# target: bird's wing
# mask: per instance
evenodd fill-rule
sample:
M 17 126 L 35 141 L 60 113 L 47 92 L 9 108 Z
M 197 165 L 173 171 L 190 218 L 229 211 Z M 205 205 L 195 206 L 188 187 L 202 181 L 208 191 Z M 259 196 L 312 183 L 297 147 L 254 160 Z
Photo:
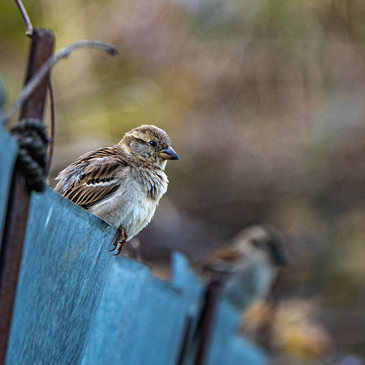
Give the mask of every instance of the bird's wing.
M 117 176 L 122 170 L 126 168 L 127 164 L 122 158 L 118 146 L 106 147 L 85 154 L 79 158 L 73 163 L 65 169 L 59 173 L 55 180 L 60 180 L 54 190 L 58 192 L 73 202 L 85 208 L 87 208 L 103 199 L 107 197 L 117 190 L 120 186 L 121 179 Z
M 206 261 L 203 267 L 203 271 L 208 271 L 220 273 L 230 273 L 235 265 L 243 259 L 243 254 L 234 247 L 230 246 L 226 246 L 213 252 L 213 253 Z

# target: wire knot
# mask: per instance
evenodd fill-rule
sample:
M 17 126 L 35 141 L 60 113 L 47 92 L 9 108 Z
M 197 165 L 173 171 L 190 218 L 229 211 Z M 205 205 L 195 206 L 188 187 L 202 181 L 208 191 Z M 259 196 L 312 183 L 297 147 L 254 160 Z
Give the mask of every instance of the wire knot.
M 31 118 L 20 120 L 14 127 L 11 128 L 10 132 L 18 142 L 19 148 L 19 152 L 17 161 L 25 178 L 26 187 L 30 190 L 34 190 L 40 192 L 44 190 L 46 186 L 45 181 L 48 173 L 47 169 L 48 151 L 49 138 L 48 138 L 45 125 L 40 120 Z

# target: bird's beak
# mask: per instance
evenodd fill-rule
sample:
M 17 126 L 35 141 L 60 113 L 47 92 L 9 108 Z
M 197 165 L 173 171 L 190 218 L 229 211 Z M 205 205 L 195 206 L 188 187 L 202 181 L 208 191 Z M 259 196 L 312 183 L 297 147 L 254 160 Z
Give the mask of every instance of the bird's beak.
M 179 160 L 179 158 L 176 152 L 170 147 L 169 147 L 166 149 L 161 151 L 160 153 L 160 157 L 166 160 Z
M 281 266 L 287 266 L 288 262 L 288 260 L 287 255 L 283 252 L 281 252 L 277 250 L 274 253 L 274 259 L 277 264 Z

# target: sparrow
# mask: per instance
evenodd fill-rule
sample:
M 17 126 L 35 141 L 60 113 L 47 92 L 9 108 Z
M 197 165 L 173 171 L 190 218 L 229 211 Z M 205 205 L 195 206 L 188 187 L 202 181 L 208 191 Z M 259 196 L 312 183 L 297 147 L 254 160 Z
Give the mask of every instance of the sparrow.
M 126 133 L 119 143 L 113 146 L 100 148 L 82 155 L 58 174 L 55 180 L 59 180 L 54 190 L 78 205 L 101 218 L 112 225 L 118 227 L 118 236 L 111 251 L 115 250 L 119 246 L 115 255 L 119 255 L 125 243 L 129 241 L 143 229 L 152 219 L 161 197 L 166 193 L 168 185 L 168 178 L 164 171 L 168 160 L 179 160 L 178 154 L 171 148 L 171 140 L 165 131 L 153 125 L 142 125 Z
M 283 244 L 283 240 L 279 232 L 271 226 L 267 225 L 256 225 L 244 229 L 234 240 L 233 244 L 215 250 L 202 266 L 202 276 L 205 281 L 218 277 L 222 278 L 223 284 L 223 296 L 239 311 L 244 312 L 257 301 L 265 298 L 268 294 L 277 276 L 280 266 L 286 265 L 287 259 Z

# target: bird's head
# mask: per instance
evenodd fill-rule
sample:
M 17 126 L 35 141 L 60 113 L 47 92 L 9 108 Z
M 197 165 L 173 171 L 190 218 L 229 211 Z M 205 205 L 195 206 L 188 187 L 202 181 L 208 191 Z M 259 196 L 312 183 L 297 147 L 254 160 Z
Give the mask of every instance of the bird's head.
M 179 158 L 175 151 L 171 148 L 171 140 L 165 131 L 153 125 L 141 125 L 141 126 L 131 130 L 130 132 L 127 132 L 123 139 L 119 143 L 120 146 L 131 159 L 138 165 L 164 169 L 166 165 L 166 160 L 178 160 Z
M 284 247 L 284 240 L 282 236 L 275 228 L 270 225 L 255 225 L 244 230 L 237 237 L 234 244 L 240 252 L 249 259 L 256 260 L 262 260 L 275 267 L 284 266 L 287 264 L 287 254 Z

